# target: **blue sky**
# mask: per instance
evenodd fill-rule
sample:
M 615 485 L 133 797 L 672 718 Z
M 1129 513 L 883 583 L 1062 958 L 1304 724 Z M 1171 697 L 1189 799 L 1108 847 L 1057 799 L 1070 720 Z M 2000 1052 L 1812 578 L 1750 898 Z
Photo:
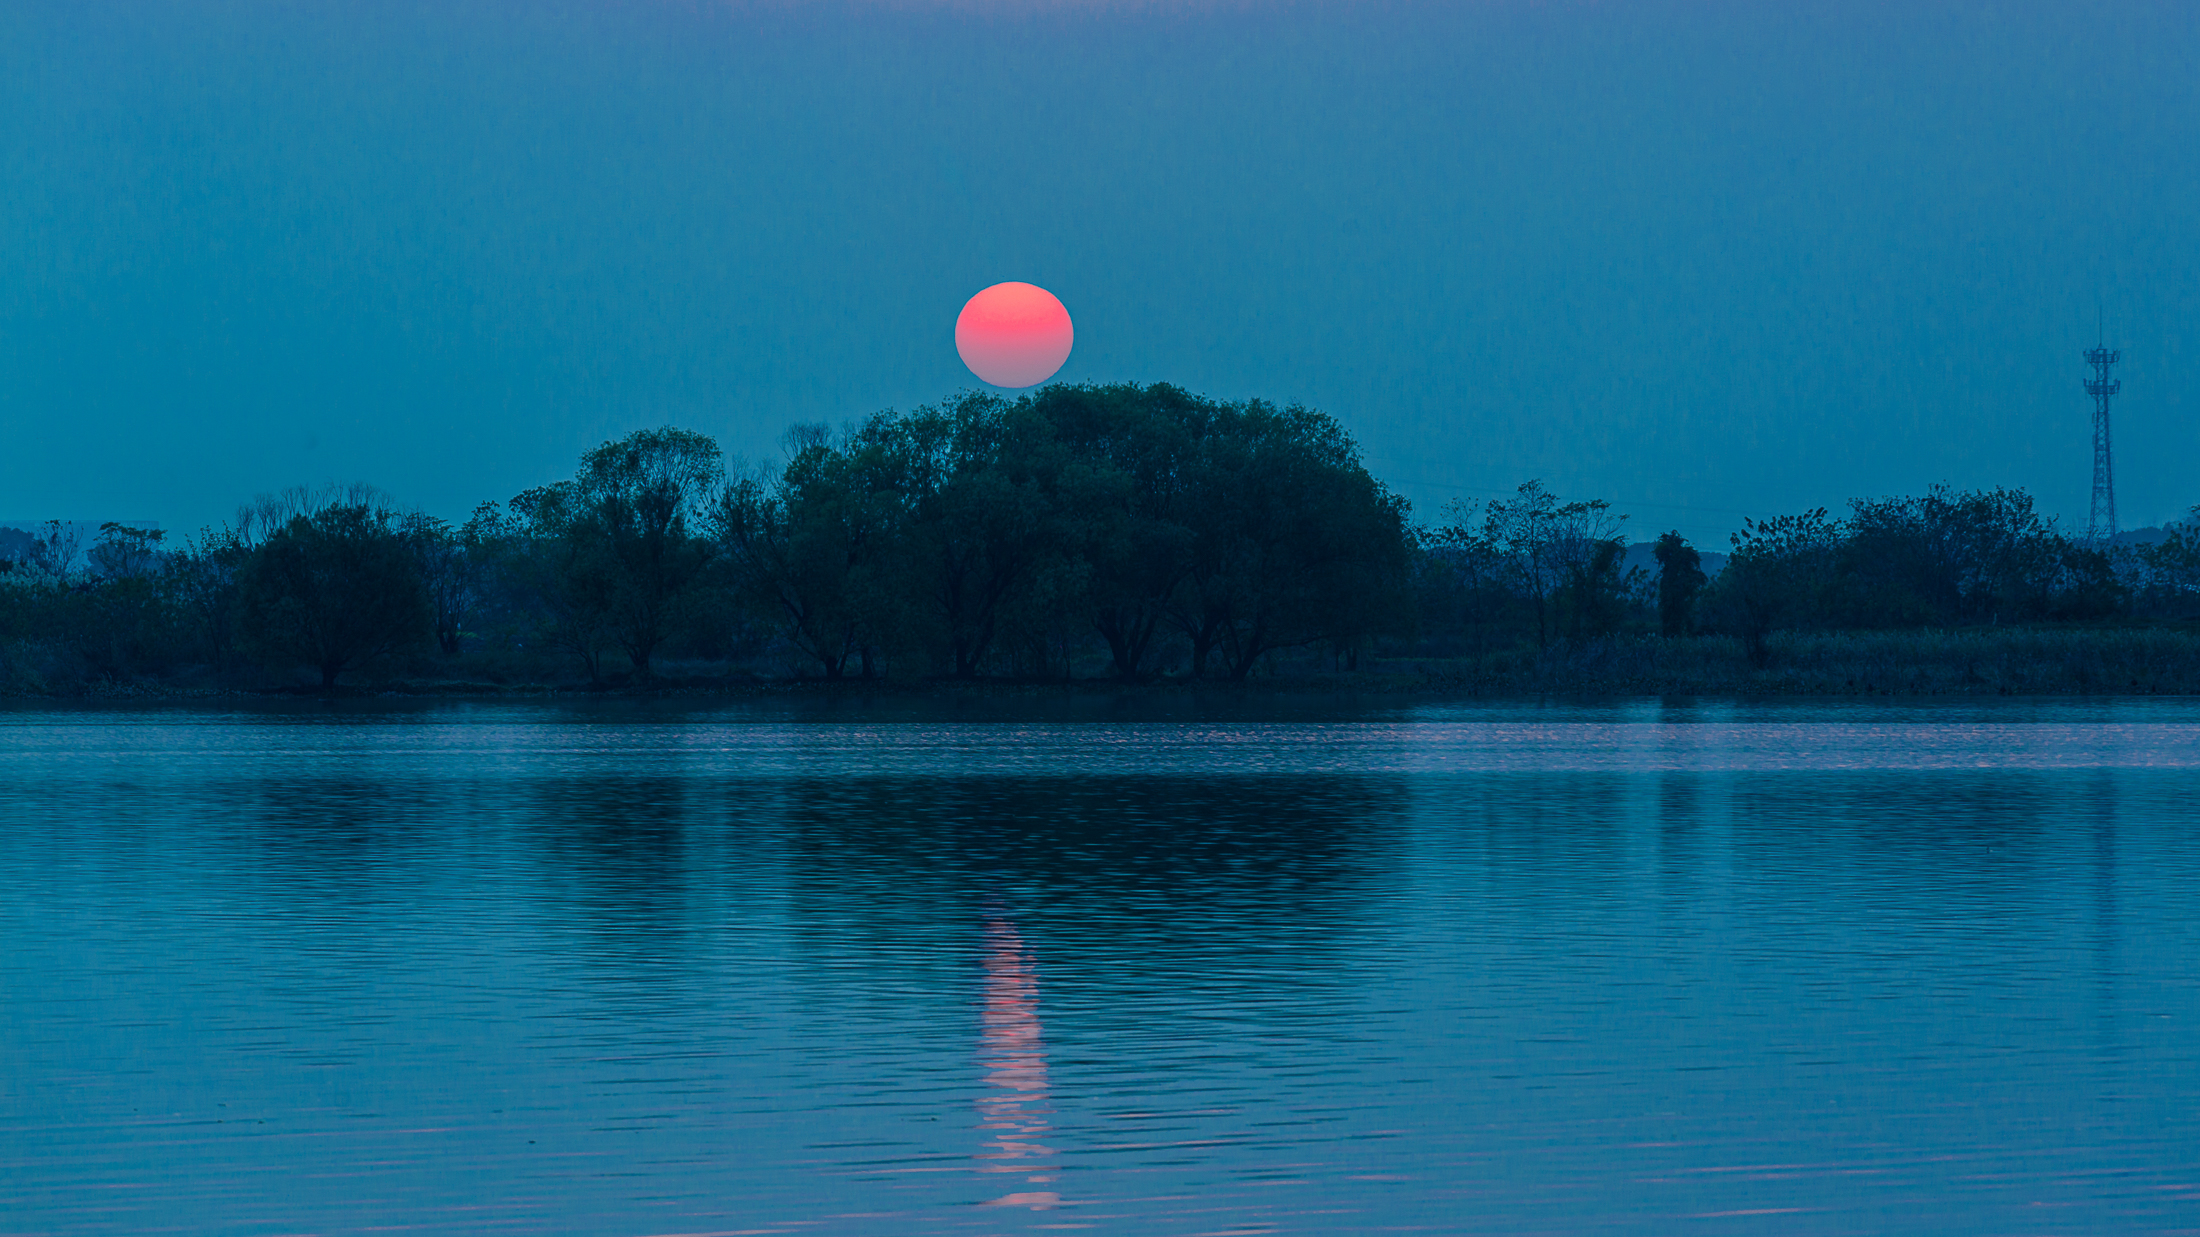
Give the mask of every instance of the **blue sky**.
M 754 460 L 773 456 L 784 426 L 930 402 L 972 384 L 951 343 L 962 300 L 1001 279 L 1041 283 L 1069 305 L 1079 336 L 1064 381 L 1167 380 L 1219 397 L 1305 402 L 1336 414 L 1421 514 L 1538 476 L 1563 495 L 1612 498 L 1642 536 L 1673 526 L 1715 544 L 1742 518 L 1928 486 L 2021 486 L 2082 527 L 2090 472 L 2083 364 L 2099 305 L 2126 358 L 2117 438 L 2123 523 L 2155 523 L 2199 502 L 2200 24 L 2183 4 L 1547 3 L 978 6 L 582 2 L 446 4 L 16 0 L 0 19 L 0 517 L 152 517 L 181 529 L 221 520 L 256 490 L 363 478 L 445 516 L 567 474 L 580 451 L 640 425 L 685 424 Z

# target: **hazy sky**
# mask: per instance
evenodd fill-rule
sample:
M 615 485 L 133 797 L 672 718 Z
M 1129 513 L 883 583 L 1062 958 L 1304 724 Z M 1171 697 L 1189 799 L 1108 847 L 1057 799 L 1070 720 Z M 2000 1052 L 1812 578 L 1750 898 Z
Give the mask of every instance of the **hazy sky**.
M 1056 292 L 1077 321 L 1064 381 L 1166 380 L 1218 397 L 1307 402 L 1339 416 L 1420 514 L 1538 476 L 1563 495 L 1613 498 L 1639 537 L 1671 526 L 1719 544 L 1741 518 L 1928 486 L 2022 486 L 2082 528 L 2091 471 L 2083 362 L 2099 303 L 2126 358 L 2117 435 L 2122 522 L 2157 523 L 2200 500 L 2200 24 L 2190 3 L 1680 3 L 752 5 L 636 0 L 475 3 L 15 0 L 0 5 L 0 516 L 153 517 L 180 529 L 220 520 L 256 490 L 364 478 L 445 516 L 568 474 L 581 450 L 634 428 L 671 422 L 713 433 L 732 453 L 772 457 L 784 426 L 930 402 L 971 384 L 951 340 L 962 301 L 989 283 L 1024 279 Z

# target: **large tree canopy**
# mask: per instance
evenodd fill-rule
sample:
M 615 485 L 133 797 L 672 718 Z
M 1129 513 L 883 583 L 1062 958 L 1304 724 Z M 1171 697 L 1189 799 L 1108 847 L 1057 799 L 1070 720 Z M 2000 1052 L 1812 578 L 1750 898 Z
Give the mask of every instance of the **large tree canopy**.
M 400 522 L 386 510 L 363 504 L 341 504 L 294 516 L 256 548 L 246 562 L 240 587 L 246 638 L 264 651 L 311 664 L 319 670 L 323 687 L 333 686 L 343 670 L 364 660 L 420 644 L 430 630 L 429 600 L 414 551 Z
M 749 592 L 780 614 L 789 638 L 832 676 L 853 656 L 891 647 L 930 657 L 943 671 L 970 678 L 1002 654 L 1032 670 L 1056 665 L 1074 630 L 1105 640 L 1115 674 L 1144 675 L 1158 632 L 1174 628 L 1188 640 L 1195 675 L 1218 655 L 1226 672 L 1241 677 L 1271 651 L 1326 641 L 1345 647 L 1406 624 L 1409 547 L 1405 504 L 1366 472 L 1349 437 L 1333 419 L 1306 409 L 1210 402 L 1165 385 L 1052 386 L 1013 402 L 982 393 L 904 414 L 880 414 L 837 439 L 816 431 L 802 435 L 783 470 L 731 486 L 719 511 L 719 533 Z
M 584 454 L 576 478 L 526 492 L 511 502 L 518 523 L 509 533 L 532 544 L 522 574 L 554 621 L 554 638 L 579 656 L 595 677 L 606 642 L 622 648 L 637 673 L 647 677 L 652 656 L 685 617 L 714 550 L 710 540 L 696 535 L 716 500 L 725 469 L 716 441 L 696 432 L 668 427 L 637 432 Z

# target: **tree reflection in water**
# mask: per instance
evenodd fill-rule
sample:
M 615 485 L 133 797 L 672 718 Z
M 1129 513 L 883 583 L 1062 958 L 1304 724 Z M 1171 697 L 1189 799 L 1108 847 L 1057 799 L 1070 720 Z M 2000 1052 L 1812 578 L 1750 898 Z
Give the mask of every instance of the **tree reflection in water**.
M 982 1173 L 1028 1173 L 1029 1184 L 1052 1184 L 1055 1152 L 1044 1144 L 1050 1111 L 1045 1053 L 1038 1011 L 1038 988 L 1034 962 L 1012 924 L 995 916 L 986 926 L 985 979 L 979 1060 L 987 1072 L 985 1093 L 978 1102 L 980 1130 L 990 1133 L 977 1157 Z M 1060 1205 L 1059 1193 L 1051 1191 L 1014 1192 L 983 1204 L 989 1206 L 1027 1206 L 1037 1210 Z

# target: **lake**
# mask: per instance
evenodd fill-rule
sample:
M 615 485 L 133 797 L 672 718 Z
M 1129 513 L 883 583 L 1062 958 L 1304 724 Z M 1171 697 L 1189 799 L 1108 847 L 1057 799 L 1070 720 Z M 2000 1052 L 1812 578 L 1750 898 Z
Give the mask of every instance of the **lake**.
M 1340 699 L 1238 704 L 1092 700 L 1018 705 L 292 702 L 248 708 L 0 709 L 0 1231 L 12 1233 L 1316 1233 L 2195 1233 L 2200 1212 L 2200 701 L 1388 705 Z

